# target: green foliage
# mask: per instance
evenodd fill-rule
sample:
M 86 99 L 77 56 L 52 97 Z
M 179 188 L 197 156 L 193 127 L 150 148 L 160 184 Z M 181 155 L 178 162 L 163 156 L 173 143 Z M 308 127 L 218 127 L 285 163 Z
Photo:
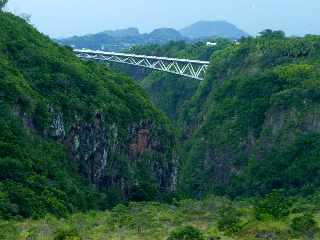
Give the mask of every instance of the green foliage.
M 111 215 L 113 220 L 113 222 L 112 224 L 117 228 L 121 228 L 126 225 L 129 225 L 131 222 L 132 221 L 131 216 L 130 216 L 128 207 L 125 206 L 121 204 L 118 205 L 112 209 Z
M 290 212 L 290 205 L 291 205 L 289 200 L 284 194 L 282 191 L 273 191 L 265 196 L 263 199 L 259 200 L 258 201 L 255 207 L 255 211 L 257 219 L 261 219 L 265 214 L 269 215 L 277 219 L 283 218 L 288 216 Z
M 0 218 L 37 218 L 42 217 L 48 213 L 63 217 L 73 212 L 112 207 L 130 197 L 124 194 L 124 188 L 130 193 L 137 180 L 144 177 L 139 177 L 140 172 L 144 173 L 146 179 L 155 179 L 154 167 L 156 163 L 167 167 L 173 150 L 174 137 L 169 121 L 152 105 L 144 91 L 128 78 L 107 69 L 104 65 L 79 60 L 70 49 L 62 47 L 54 43 L 20 18 L 8 13 L 0 13 L 0 168 Z M 68 140 L 68 133 L 81 125 L 91 126 L 96 122 L 96 116 L 100 116 L 103 123 L 101 127 L 108 133 L 107 144 L 117 149 L 108 153 L 108 164 L 105 178 L 106 186 L 94 189 L 88 183 L 87 175 L 83 170 L 84 162 L 70 160 L 71 152 L 67 152 L 67 144 L 69 149 L 74 142 Z M 129 136 L 129 129 L 144 127 L 145 122 L 149 123 L 150 138 L 158 141 L 161 146 L 160 152 L 147 154 L 142 153 L 134 157 L 136 161 L 129 161 L 128 145 L 134 136 Z M 148 186 L 140 180 L 143 192 L 147 188 L 147 195 L 143 199 L 160 199 L 160 184 L 150 181 Z M 52 123 L 58 114 L 63 122 L 65 135 L 58 137 Z M 167 181 L 161 187 L 167 187 Z M 140 161 L 140 165 L 132 163 Z M 137 133 L 140 129 L 134 129 Z M 144 172 L 140 166 L 144 166 Z
M 178 121 L 181 127 L 183 140 L 182 154 L 184 161 L 182 172 L 182 179 L 181 190 L 193 197 L 203 196 L 209 193 L 222 194 L 227 194 L 232 197 L 245 196 L 264 195 L 275 189 L 285 189 L 290 195 L 297 194 L 311 194 L 319 188 L 320 184 L 319 179 L 316 174 L 319 170 L 319 156 L 318 131 L 313 120 L 319 118 L 320 82 L 319 62 L 320 52 L 320 38 L 316 36 L 296 37 L 285 37 L 283 32 L 264 31 L 258 38 L 245 38 L 241 40 L 239 45 L 229 46 L 213 53 L 205 81 L 203 81 L 190 101 L 184 106 Z
M 228 40 L 224 39 L 215 39 L 214 41 L 218 44 L 215 46 L 207 46 L 205 42 L 198 42 L 193 44 L 189 44 L 183 41 L 170 42 L 164 45 L 153 44 L 142 46 L 135 46 L 130 49 L 130 52 L 137 54 L 142 54 L 154 56 L 162 56 L 178 58 L 184 58 L 200 60 L 209 60 L 213 52 L 223 49 L 230 45 L 232 43 Z
M 72 168 L 68 162 L 62 146 L 49 141 L 47 142 L 38 137 L 31 135 L 23 126 L 22 122 L 12 115 L 3 109 L 0 119 L 0 129 L 1 133 L 0 140 L 1 149 L 0 154 L 0 180 L 1 198 L 0 210 L 1 216 L 8 218 L 16 216 L 29 217 L 38 217 L 42 216 L 47 212 L 62 216 L 71 211 L 78 209 L 86 209 L 91 204 L 84 202 L 91 198 L 91 193 L 88 193 L 86 188 L 81 185 L 81 181 L 77 178 L 75 174 L 70 174 Z M 66 196 L 71 192 L 74 194 Z M 94 200 L 91 205 L 94 206 Z M 42 154 L 46 151 L 46 155 Z
M 319 134 L 315 133 L 299 135 L 292 144 L 286 149 L 274 149 L 272 153 L 266 158 L 266 162 L 261 163 L 255 162 L 250 165 L 249 172 L 250 176 L 249 180 L 251 186 L 261 184 L 260 189 L 264 192 L 270 191 L 274 188 L 290 188 L 292 194 L 300 193 L 309 194 L 314 192 L 320 184 L 316 176 L 319 169 L 319 156 L 320 152 L 319 143 Z
M 62 229 L 57 232 L 55 238 L 54 236 L 54 240 L 81 240 L 81 238 L 78 233 L 75 229 Z
M 130 196 L 130 200 L 133 201 L 150 201 L 155 199 L 157 192 L 157 188 L 156 190 L 155 184 L 149 183 L 143 183 L 145 184 L 141 184 L 133 186 L 131 190 Z
M 185 226 L 187 227 L 182 227 L 177 229 L 173 231 L 167 239 L 168 240 L 203 240 L 205 239 L 201 231 L 191 226 Z
M 44 219 L 36 220 L 25 219 L 23 220 L 4 222 L 0 220 L 0 238 L 5 240 L 18 239 L 29 239 L 40 240 L 44 239 L 53 240 L 58 238 L 63 239 L 70 237 L 77 239 L 90 239 L 94 240 L 107 239 L 137 239 L 142 240 L 159 239 L 182 239 L 186 240 L 205 239 L 235 239 L 239 240 L 258 239 L 277 239 L 281 240 L 296 239 L 319 239 L 318 231 L 319 225 L 316 221 L 320 218 L 318 212 L 312 216 L 305 213 L 292 213 L 288 218 L 274 219 L 267 218 L 258 220 L 255 217 L 254 207 L 249 200 L 231 201 L 221 197 L 212 196 L 202 200 L 190 200 L 176 201 L 174 205 L 155 202 L 133 203 L 127 205 L 119 205 L 113 209 L 101 212 L 91 211 L 87 213 L 79 213 L 60 219 L 48 215 Z M 225 220 L 223 226 L 220 231 L 219 224 L 222 215 Z M 305 199 L 314 209 L 319 206 Z
M 304 214 L 304 215 L 293 218 L 291 224 L 291 228 L 296 236 L 308 236 L 309 238 L 313 238 L 315 234 L 319 232 L 319 228 L 316 222 L 311 214 Z
M 153 103 L 173 120 L 177 120 L 182 109 L 185 104 L 192 96 L 195 92 L 199 84 L 199 81 L 191 79 L 179 77 L 173 74 L 166 73 L 154 72 L 149 75 L 140 82 L 140 84 L 148 93 Z
M 180 114 L 186 102 L 190 100 L 196 91 L 200 83 L 198 80 L 183 77 L 172 74 L 161 72 L 151 72 L 137 67 L 122 65 L 113 65 L 113 67 L 123 72 L 127 72 L 130 76 L 134 76 L 142 87 L 144 88 L 149 95 L 153 103 L 173 120 L 178 120 Z M 199 42 L 190 44 L 183 41 L 172 42 L 162 45 L 154 44 L 142 46 L 134 46 L 129 51 L 130 53 L 157 56 L 164 56 L 178 58 L 200 59 L 208 61 L 213 53 L 225 48 L 231 44 L 230 40 L 220 39 L 216 39 L 213 41 L 217 42 L 217 46 L 207 46 L 205 42 Z
M 239 232 L 241 229 L 241 213 L 235 207 L 230 204 L 228 204 L 224 206 L 219 210 L 218 225 L 219 230 L 222 231 L 233 234 Z
M 5 7 L 9 0 L 0 0 L 0 11 Z

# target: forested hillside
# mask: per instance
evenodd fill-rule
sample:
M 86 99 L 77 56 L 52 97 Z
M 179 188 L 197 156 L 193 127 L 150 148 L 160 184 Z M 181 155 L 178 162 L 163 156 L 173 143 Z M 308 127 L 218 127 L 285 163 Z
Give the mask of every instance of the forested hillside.
M 42 35 L 23 20 L 8 13 L 0 13 L 0 169 L 0 216 L 8 218 L 16 216 L 29 217 L 40 217 L 48 213 L 63 216 L 70 212 L 95 208 L 105 208 L 126 200 L 152 200 L 164 198 L 175 190 L 177 166 L 175 155 L 175 136 L 166 117 L 154 108 L 144 91 L 128 78 L 110 71 L 104 65 L 80 61 L 75 57 L 71 49 L 61 47 Z
M 133 53 L 205 60 L 211 56 L 211 64 L 204 82 L 200 82 L 166 73 L 151 73 L 138 82 L 144 87 L 155 104 L 173 120 L 180 131 L 180 143 L 183 147 L 180 153 L 183 165 L 181 175 L 181 193 L 194 197 L 204 196 L 209 193 L 226 194 L 233 197 L 259 195 L 263 195 L 275 189 L 286 189 L 288 194 L 310 194 L 318 191 L 320 180 L 316 177 L 319 170 L 319 151 L 318 147 L 319 121 L 319 61 L 320 38 L 316 36 L 296 37 L 285 37 L 284 33 L 266 30 L 257 38 L 243 38 L 238 45 L 221 39 L 215 47 L 209 47 L 204 44 L 188 44 L 181 42 L 173 42 L 163 46 L 154 45 L 132 48 Z
M 22 19 L 11 14 L 0 12 L 0 239 L 49 239 L 56 240 L 107 239 L 211 240 L 296 239 L 319 239 L 320 229 L 320 177 L 320 37 L 309 35 L 302 37 L 286 37 L 283 32 L 267 30 L 256 37 L 246 37 L 236 43 L 229 40 L 215 39 L 216 45 L 209 46 L 203 42 L 189 44 L 181 41 L 160 45 L 155 44 L 130 48 L 129 53 L 206 60 L 211 62 L 204 81 L 199 81 L 164 73 L 110 64 L 111 68 L 99 63 L 82 61 L 77 58 L 70 47 L 62 47 L 43 35 Z M 124 32 L 108 32 L 115 36 L 123 36 Z M 120 72 L 134 76 L 134 81 Z M 167 38 L 160 30 L 159 36 Z M 132 28 L 130 34 L 136 34 Z
M 282 32 L 265 31 L 258 38 L 247 38 L 242 40 L 239 45 L 234 45 L 213 54 L 206 79 L 200 86 L 196 93 L 186 107 L 182 116 L 179 120 L 183 130 L 182 137 L 186 139 L 183 152 L 184 165 L 183 178 L 183 192 L 187 192 L 192 196 L 203 196 L 209 192 L 219 194 L 226 194 L 233 197 L 259 195 L 263 195 L 275 189 L 285 189 L 287 194 L 310 194 L 319 191 L 320 150 L 319 145 L 319 136 L 320 132 L 319 123 L 320 77 L 319 73 L 320 53 L 320 40 L 319 36 L 293 37 L 285 37 Z

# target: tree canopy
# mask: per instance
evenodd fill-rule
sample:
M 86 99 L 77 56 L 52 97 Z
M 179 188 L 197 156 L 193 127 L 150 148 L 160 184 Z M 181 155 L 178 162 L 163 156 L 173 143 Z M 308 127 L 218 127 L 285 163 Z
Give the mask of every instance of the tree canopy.
M 0 10 L 1 10 L 5 7 L 9 0 L 0 0 Z

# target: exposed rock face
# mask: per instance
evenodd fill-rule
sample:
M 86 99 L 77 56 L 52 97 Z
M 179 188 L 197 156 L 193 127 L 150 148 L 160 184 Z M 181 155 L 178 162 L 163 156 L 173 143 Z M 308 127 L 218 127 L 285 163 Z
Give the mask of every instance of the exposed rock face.
M 105 175 L 105 171 L 107 163 L 108 156 L 107 133 L 102 120 L 101 116 L 98 112 L 93 123 L 78 123 L 73 126 L 64 141 L 68 148 L 70 157 L 75 161 L 78 166 L 80 173 L 87 177 L 91 183 L 99 185 Z
M 320 111 L 318 106 L 306 106 L 301 109 L 294 107 L 283 110 L 274 111 L 270 111 L 267 115 L 259 141 L 259 145 L 256 147 L 255 152 L 258 159 L 263 159 L 265 155 L 271 152 L 276 147 L 279 149 L 285 149 L 296 141 L 298 137 L 309 134 L 320 133 Z
M 143 153 L 149 146 L 150 141 L 149 136 L 149 130 L 147 129 L 140 129 L 138 132 L 136 138 L 135 136 L 134 142 L 131 143 L 129 147 L 130 155 L 132 156 L 136 156 Z
M 129 155 L 133 158 L 134 158 L 142 154 L 147 150 L 150 150 L 161 151 L 161 144 L 159 140 L 160 139 L 152 139 L 151 136 L 151 132 L 154 127 L 152 122 L 141 122 L 137 125 L 132 126 L 129 130 L 129 149 L 128 147 Z
M 77 122 L 73 124 L 68 132 L 65 131 L 63 116 L 56 113 L 52 115 L 52 125 L 51 123 L 52 136 L 55 137 L 66 146 L 70 157 L 75 163 L 78 168 L 80 173 L 88 179 L 93 184 L 100 188 L 107 188 L 115 187 L 121 189 L 123 196 L 127 197 L 129 191 L 131 186 L 139 183 L 137 176 L 142 169 L 147 169 L 150 178 L 154 180 L 157 188 L 169 193 L 176 190 L 178 168 L 178 161 L 173 151 L 164 157 L 167 148 L 162 141 L 156 129 L 156 124 L 152 121 L 141 121 L 128 127 L 126 140 L 121 140 L 118 132 L 118 128 L 116 124 L 108 124 L 104 121 L 101 113 L 96 113 L 94 120 L 90 123 L 86 122 Z M 123 169 L 126 168 L 125 173 Z
M 50 127 L 51 133 L 50 131 L 50 136 L 54 137 L 59 139 L 64 138 L 65 134 L 65 129 L 64 125 L 63 118 L 62 114 L 58 112 L 57 114 L 52 107 L 51 109 L 50 107 L 49 111 L 52 115 L 52 122 Z

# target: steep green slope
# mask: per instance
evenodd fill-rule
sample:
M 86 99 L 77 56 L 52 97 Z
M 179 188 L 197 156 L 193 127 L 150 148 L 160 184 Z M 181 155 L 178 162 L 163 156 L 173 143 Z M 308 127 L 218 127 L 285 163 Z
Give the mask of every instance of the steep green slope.
M 149 95 L 153 103 L 167 115 L 170 119 L 175 120 L 177 119 L 179 114 L 182 110 L 184 105 L 193 95 L 196 91 L 200 81 L 184 77 L 180 77 L 173 74 L 157 72 L 154 72 L 149 75 L 140 82 L 140 84 L 146 91 Z
M 286 38 L 282 32 L 265 31 L 260 37 L 243 39 L 240 45 L 232 46 L 213 55 L 207 77 L 190 103 L 185 109 L 183 116 L 180 120 L 184 128 L 184 137 L 188 139 L 184 148 L 184 189 L 193 196 L 200 196 L 206 193 L 211 192 L 236 196 L 262 194 L 269 192 L 273 189 L 285 188 L 291 194 L 302 193 L 308 194 L 318 190 L 320 186 L 319 172 L 320 168 L 319 127 L 320 111 L 320 74 L 319 70 L 320 56 L 320 38 L 315 36 L 307 36 L 303 38 Z
M 174 151 L 175 139 L 168 120 L 153 107 L 144 91 L 127 78 L 108 70 L 103 65 L 87 62 L 83 62 L 76 58 L 70 49 L 60 47 L 19 18 L 7 13 L 0 13 L 0 191 L 0 215 L 6 217 L 16 216 L 33 217 L 41 216 L 48 212 L 59 215 L 100 206 L 105 207 L 123 200 L 143 200 L 160 199 L 171 193 L 175 188 L 177 166 Z

